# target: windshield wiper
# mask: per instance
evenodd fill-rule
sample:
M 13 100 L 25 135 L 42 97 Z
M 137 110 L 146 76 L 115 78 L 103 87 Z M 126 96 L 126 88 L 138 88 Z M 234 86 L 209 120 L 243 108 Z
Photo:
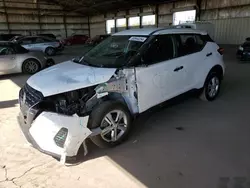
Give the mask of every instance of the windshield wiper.
M 100 64 L 96 65 L 98 64 L 92 64 L 88 62 L 87 62 L 83 57 L 80 62 L 80 63 L 88 66 L 97 67 L 103 67 L 103 65 L 98 65 Z

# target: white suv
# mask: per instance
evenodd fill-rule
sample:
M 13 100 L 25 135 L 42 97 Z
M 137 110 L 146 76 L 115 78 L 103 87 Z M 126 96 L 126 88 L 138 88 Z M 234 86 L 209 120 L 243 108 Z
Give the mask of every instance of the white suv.
M 189 29 L 162 29 L 152 28 L 150 29 L 143 29 L 122 31 L 111 36 L 95 47 L 82 57 L 53 66 L 38 73 L 29 78 L 26 85 L 21 89 L 19 99 L 21 111 L 19 122 L 28 140 L 37 148 L 43 152 L 56 157 L 71 157 L 76 156 L 79 148 L 84 141 L 88 137 L 97 145 L 101 147 L 110 147 L 121 143 L 128 135 L 132 125 L 132 120 L 137 115 L 167 100 L 194 89 L 201 90 L 201 97 L 208 101 L 214 100 L 218 95 L 224 74 L 223 51 L 205 32 Z

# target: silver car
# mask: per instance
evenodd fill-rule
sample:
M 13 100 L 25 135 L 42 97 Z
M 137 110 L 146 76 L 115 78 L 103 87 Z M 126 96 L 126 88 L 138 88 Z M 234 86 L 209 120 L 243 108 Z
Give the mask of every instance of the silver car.
M 64 45 L 58 40 L 41 36 L 28 36 L 24 37 L 21 37 L 17 39 L 16 39 L 12 42 L 16 42 L 21 45 L 25 48 L 32 51 L 40 51 L 44 53 L 49 56 L 52 56 L 56 54 L 57 52 L 65 50 L 64 49 Z
M 53 65 L 54 63 L 53 59 L 49 59 L 41 52 L 31 52 L 23 47 L 16 43 L 8 42 L 0 42 L 0 75 L 2 75 L 14 73 L 18 73 L 22 72 L 24 73 L 33 74 L 37 72 L 46 67 Z

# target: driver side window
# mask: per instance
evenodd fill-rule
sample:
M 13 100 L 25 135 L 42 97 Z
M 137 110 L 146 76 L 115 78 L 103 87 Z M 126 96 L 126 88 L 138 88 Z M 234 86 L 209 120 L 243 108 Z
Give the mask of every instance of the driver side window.
M 174 45 L 174 38 L 170 35 L 160 35 L 156 37 L 149 48 L 144 55 L 144 63 L 146 63 L 148 65 L 158 63 L 169 60 L 174 58 L 174 54 L 175 50 Z
M 15 52 L 13 48 L 8 46 L 4 47 L 1 47 L 0 52 L 1 57 L 3 55 L 11 55 L 15 54 Z

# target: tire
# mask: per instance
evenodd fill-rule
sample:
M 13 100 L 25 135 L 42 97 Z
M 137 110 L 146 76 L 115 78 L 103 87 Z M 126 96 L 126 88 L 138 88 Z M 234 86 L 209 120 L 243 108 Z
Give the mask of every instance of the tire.
M 46 55 L 50 56 L 54 56 L 56 53 L 56 52 L 55 48 L 51 47 L 47 47 L 45 51 Z
M 22 66 L 22 72 L 25 73 L 30 74 L 34 74 L 39 71 L 40 71 L 41 67 L 40 63 L 35 59 L 29 59 L 25 60 Z
M 223 76 L 216 72 L 211 72 L 207 77 L 203 88 L 202 91 L 201 96 L 200 94 L 200 99 L 204 101 L 212 101 L 216 99 L 219 94 L 221 86 L 221 77 Z
M 108 148 L 113 147 L 120 144 L 127 139 L 128 135 L 130 131 L 132 122 L 132 118 L 130 113 L 127 108 L 122 103 L 115 101 L 105 101 L 95 108 L 91 113 L 88 127 L 91 129 L 100 127 L 102 130 L 101 134 L 91 137 L 90 138 L 94 144 L 101 148 Z M 115 124 L 111 125 L 113 120 Z M 119 126 L 117 122 L 120 122 L 120 126 Z M 118 113 L 120 114 L 119 118 L 118 117 Z M 117 118 L 121 119 L 117 121 Z M 112 119 L 111 121 L 109 120 Z

